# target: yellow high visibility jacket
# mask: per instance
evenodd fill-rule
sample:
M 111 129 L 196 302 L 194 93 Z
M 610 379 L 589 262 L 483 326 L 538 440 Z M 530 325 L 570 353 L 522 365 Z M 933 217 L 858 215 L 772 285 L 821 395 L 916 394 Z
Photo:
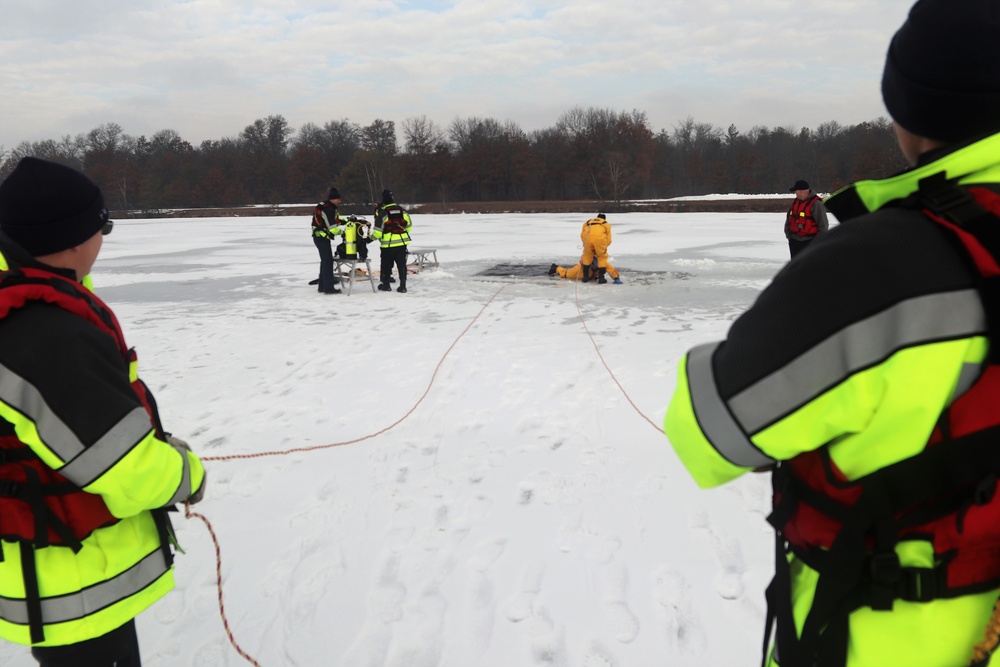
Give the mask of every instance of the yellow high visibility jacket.
M 15 643 L 49 646 L 71 644 L 98 637 L 125 624 L 173 588 L 171 532 L 162 508 L 187 500 L 204 482 L 204 468 L 196 454 L 166 442 L 152 399 L 139 379 L 134 353 L 124 347 L 115 317 L 97 297 L 89 296 L 107 326 L 98 326 L 75 312 L 30 298 L 8 311 L 10 303 L 0 286 L 0 302 L 6 315 L 0 318 L 0 436 L 5 443 L 15 441 L 79 490 L 77 494 L 98 496 L 112 519 L 80 538 L 78 549 L 34 537 L 29 540 L 5 532 L 0 547 L 0 637 Z M 2 245 L 0 284 L 16 271 L 30 269 L 66 283 L 76 277 L 35 262 L 16 247 Z M 10 497 L 0 497 L 0 525 L 7 526 L 11 512 L 27 511 L 27 504 Z M 16 462 L 0 465 L 0 480 L 14 480 Z
M 328 240 L 332 240 L 344 231 L 344 223 L 338 212 L 337 207 L 333 202 L 325 201 L 316 205 L 312 219 L 311 225 L 312 235 L 319 238 L 324 238 Z
M 390 248 L 408 245 L 411 241 L 410 234 L 412 227 L 412 221 L 408 213 L 397 204 L 392 203 L 383 205 L 376 209 L 374 214 L 375 220 L 372 232 L 372 237 L 379 240 L 382 248 Z
M 988 328 L 975 271 L 942 229 L 921 212 L 893 206 L 918 189 L 920 180 L 940 173 L 964 186 L 983 185 L 1000 192 L 1000 133 L 958 149 L 889 179 L 860 182 L 833 195 L 826 204 L 843 223 L 811 243 L 811 253 L 790 261 L 731 328 L 724 340 L 692 348 L 678 363 L 678 381 L 664 421 L 664 430 L 678 456 L 700 487 L 716 487 L 754 469 L 764 469 L 820 449 L 847 480 L 855 480 L 923 452 L 942 412 L 974 383 L 986 358 Z M 890 612 L 863 607 L 849 614 L 847 667 L 913 665 L 943 667 L 966 664 L 990 616 L 999 591 L 991 590 L 924 602 L 896 600 Z M 798 633 L 814 601 L 818 573 L 789 553 L 792 610 Z M 896 553 L 903 568 L 926 568 L 938 565 L 927 542 L 915 540 L 897 545 Z

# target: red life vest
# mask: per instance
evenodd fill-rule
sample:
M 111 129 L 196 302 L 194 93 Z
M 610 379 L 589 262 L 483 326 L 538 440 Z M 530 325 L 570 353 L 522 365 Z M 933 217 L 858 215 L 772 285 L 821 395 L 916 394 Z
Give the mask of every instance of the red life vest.
M 1000 586 L 1000 495 L 997 491 L 1000 463 L 1000 263 L 1000 196 L 984 188 L 971 188 L 967 192 L 942 180 L 929 179 L 910 204 L 950 231 L 975 264 L 980 277 L 979 293 L 989 322 L 989 356 L 977 381 L 945 410 L 922 453 L 850 482 L 823 449 L 798 455 L 774 471 L 774 510 L 768 520 L 776 528 L 776 576 L 768 590 L 769 620 L 777 618 L 777 644 L 782 667 L 843 665 L 846 661 L 848 615 L 858 607 L 891 611 L 894 601 L 925 602 L 992 590 Z M 813 603 L 801 632 L 797 635 L 791 612 L 790 572 L 785 554 L 789 550 L 820 574 Z M 902 567 L 895 551 L 896 544 L 907 539 L 931 541 L 937 566 L 930 568 Z
M 52 545 L 70 546 L 76 551 L 81 548 L 81 541 L 96 529 L 118 522 L 100 496 L 82 491 L 40 460 L 35 453 L 15 436 L 0 437 L 0 539 L 26 541 L 37 547 Z M 50 303 L 83 318 L 113 338 L 122 356 L 122 362 L 127 367 L 136 360 L 135 351 L 127 348 L 121 329 L 113 313 L 101 300 L 74 281 L 40 269 L 22 268 L 0 273 L 0 318 L 6 317 L 11 311 L 32 302 Z M 151 423 L 162 433 L 153 400 L 142 380 L 132 382 L 132 388 L 150 415 Z
M 406 233 L 406 222 L 403 209 L 395 203 L 383 209 L 386 217 L 383 227 L 383 233 L 401 235 Z
M 786 231 L 793 235 L 801 238 L 805 238 L 814 236 L 820 231 L 812 214 L 812 210 L 814 203 L 820 199 L 818 195 L 813 195 L 805 200 L 795 199 L 787 215 L 786 227 Z

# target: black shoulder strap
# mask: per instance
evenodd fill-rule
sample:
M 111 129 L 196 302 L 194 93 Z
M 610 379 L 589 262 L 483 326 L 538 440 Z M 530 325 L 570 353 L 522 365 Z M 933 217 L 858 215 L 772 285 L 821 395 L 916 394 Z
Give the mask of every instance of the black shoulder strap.
M 911 206 L 926 210 L 954 224 L 973 236 L 986 252 L 1000 265 L 1000 217 L 995 213 L 986 209 L 955 180 L 947 178 L 943 171 L 920 180 L 918 190 L 911 199 Z M 990 359 L 993 363 L 1000 363 L 1000 276 L 982 276 L 979 287 L 986 315 L 991 340 Z

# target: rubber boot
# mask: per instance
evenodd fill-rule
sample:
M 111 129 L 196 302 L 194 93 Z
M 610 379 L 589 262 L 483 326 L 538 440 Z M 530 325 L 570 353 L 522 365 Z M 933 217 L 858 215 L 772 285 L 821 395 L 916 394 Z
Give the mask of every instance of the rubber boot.
M 592 268 L 588 265 L 582 265 L 583 270 L 582 277 L 582 282 L 586 283 L 590 281 L 591 276 L 590 272 Z
M 557 271 L 557 264 L 552 263 L 549 268 L 547 274 L 549 276 L 555 275 Z
M 606 278 L 606 268 L 602 267 L 598 269 L 598 278 L 597 280 L 598 284 L 605 284 L 608 282 Z

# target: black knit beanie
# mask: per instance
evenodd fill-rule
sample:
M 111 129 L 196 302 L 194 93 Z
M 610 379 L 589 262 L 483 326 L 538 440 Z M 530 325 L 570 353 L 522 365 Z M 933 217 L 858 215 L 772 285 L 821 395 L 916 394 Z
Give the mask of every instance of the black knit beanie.
M 946 142 L 957 142 L 1000 130 L 1000 0 L 918 0 L 911 9 L 907 20 L 895 34 L 889 46 L 882 82 L 883 99 L 890 116 L 903 128 L 918 136 Z
M 394 196 L 391 190 L 386 189 L 382 191 L 381 198 L 383 204 L 390 204 L 394 203 Z
M 341 199 L 341 195 L 336 187 L 332 187 L 328 193 L 327 200 L 329 201 L 335 199 Z
M 88 240 L 108 222 L 108 215 L 103 196 L 97 185 L 81 172 L 61 164 L 32 157 L 24 157 L 0 186 L 0 229 L 30 254 L 37 257 L 51 254 L 77 246 Z

